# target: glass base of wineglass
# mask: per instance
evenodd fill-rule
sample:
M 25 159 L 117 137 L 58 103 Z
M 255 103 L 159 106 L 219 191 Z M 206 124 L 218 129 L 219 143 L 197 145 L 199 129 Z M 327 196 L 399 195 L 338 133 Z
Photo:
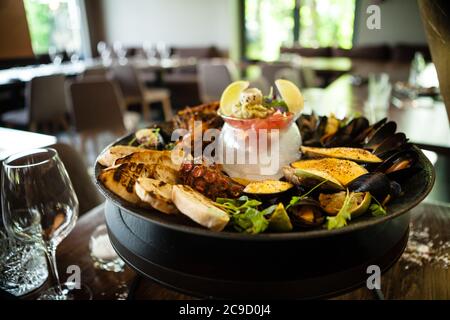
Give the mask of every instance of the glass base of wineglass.
M 36 300 L 92 300 L 93 297 L 91 289 L 85 285 L 81 285 L 79 289 L 75 288 L 75 283 L 71 282 L 67 282 L 62 284 L 61 283 L 62 294 L 58 292 L 57 287 L 51 287 L 46 290 L 42 293 L 40 295 Z

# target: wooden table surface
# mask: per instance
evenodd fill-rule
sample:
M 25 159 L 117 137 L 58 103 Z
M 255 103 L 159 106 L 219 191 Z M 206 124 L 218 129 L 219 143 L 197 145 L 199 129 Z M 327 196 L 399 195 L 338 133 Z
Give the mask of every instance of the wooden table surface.
M 448 263 L 450 251 L 450 205 L 440 204 L 422 203 L 411 211 L 412 218 L 410 242 L 402 258 L 388 271 L 381 278 L 381 289 L 387 299 L 450 299 L 450 271 Z M 128 291 L 137 275 L 130 268 L 126 267 L 124 272 L 116 273 L 99 270 L 94 268 L 89 252 L 88 242 L 91 234 L 97 226 L 104 222 L 103 204 L 82 216 L 73 231 L 58 247 L 57 254 L 60 275 L 63 280 L 67 278 L 66 270 L 69 265 L 78 265 L 81 269 L 81 282 L 88 284 L 93 291 L 94 299 L 126 299 Z M 191 299 L 193 298 L 165 288 L 153 281 L 141 278 L 134 294 L 134 299 Z M 364 288 L 362 288 L 335 298 L 337 299 L 374 299 L 373 293 Z

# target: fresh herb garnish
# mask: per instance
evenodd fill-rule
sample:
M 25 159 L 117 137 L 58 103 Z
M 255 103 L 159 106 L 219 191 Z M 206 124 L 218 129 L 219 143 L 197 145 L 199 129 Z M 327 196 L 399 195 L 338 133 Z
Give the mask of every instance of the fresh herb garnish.
M 135 135 L 132 140 L 128 143 L 128 146 L 132 146 L 136 141 L 137 139 Z
M 151 128 L 149 133 L 149 137 L 145 139 L 144 140 L 143 138 L 144 142 L 139 144 L 138 147 L 142 147 L 143 148 L 147 147 L 149 148 L 154 147 L 158 144 L 160 128 L 159 127 L 157 128 Z M 129 144 L 129 145 L 133 145 L 136 141 L 137 139 L 136 135 Z
M 287 105 L 283 100 L 271 99 L 265 99 L 264 102 L 264 106 L 267 108 L 285 108 L 287 112 L 288 108 Z
M 254 208 L 247 208 L 244 213 L 237 214 L 232 216 L 232 220 L 234 228 L 239 231 L 254 234 L 260 233 L 266 230 L 268 226 L 269 222 L 268 221 L 261 212 Z
M 315 186 L 307 192 L 304 194 L 300 196 L 293 196 L 288 205 L 286 208 L 286 210 L 292 206 L 296 204 L 300 201 L 304 199 L 316 189 L 329 180 L 324 180 Z
M 175 148 L 176 144 L 173 142 L 169 142 L 171 143 L 167 143 L 164 148 L 166 150 L 173 150 Z
M 342 206 L 336 216 L 332 217 L 327 217 L 327 226 L 328 230 L 336 229 L 341 228 L 347 225 L 347 221 L 351 220 L 351 199 L 353 195 L 354 194 L 350 193 L 348 189 L 347 189 L 345 198 Z
M 259 201 L 254 199 L 250 199 L 246 196 L 242 196 L 238 199 L 218 198 L 216 200 L 216 205 L 226 211 L 230 216 L 230 223 L 237 231 L 255 234 L 263 232 L 267 229 L 269 223 L 266 217 L 273 213 L 276 207 L 275 205 L 268 207 L 261 211 L 257 209 L 262 203 Z
M 374 197 L 371 198 L 377 203 L 374 203 L 369 206 L 369 210 L 372 215 L 378 217 L 387 215 L 387 212 L 381 203 Z

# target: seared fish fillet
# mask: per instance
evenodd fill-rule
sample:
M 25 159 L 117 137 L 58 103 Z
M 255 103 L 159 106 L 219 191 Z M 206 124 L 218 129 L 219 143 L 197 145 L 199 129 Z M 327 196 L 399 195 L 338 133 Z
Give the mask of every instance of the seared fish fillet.
M 127 162 L 103 170 L 100 174 L 98 178 L 107 188 L 125 200 L 135 204 L 142 204 L 139 198 L 136 194 L 135 185 L 138 178 L 142 177 L 155 179 L 170 184 L 176 184 L 178 181 L 178 172 L 166 166 L 153 164 L 149 165 L 142 163 Z
M 100 182 L 102 182 L 105 187 L 123 199 L 131 203 L 139 205 L 141 204 L 141 202 L 135 191 L 135 186 L 136 180 L 140 177 L 149 177 L 154 170 L 153 166 L 151 168 L 141 163 L 125 163 L 120 165 L 108 168 L 101 172 L 98 178 Z
M 132 162 L 150 164 L 156 164 L 163 165 L 170 168 L 174 170 L 179 170 L 181 164 L 177 164 L 172 162 L 171 155 L 171 151 L 165 150 L 164 151 L 144 149 L 138 152 L 135 152 L 120 158 L 115 161 L 115 165 L 120 164 L 127 162 Z
M 138 178 L 138 179 L 135 185 L 135 190 L 137 195 L 140 199 L 143 202 L 158 210 L 167 214 L 177 213 L 178 211 L 171 198 L 172 190 L 173 185 L 161 181 L 149 178 Z

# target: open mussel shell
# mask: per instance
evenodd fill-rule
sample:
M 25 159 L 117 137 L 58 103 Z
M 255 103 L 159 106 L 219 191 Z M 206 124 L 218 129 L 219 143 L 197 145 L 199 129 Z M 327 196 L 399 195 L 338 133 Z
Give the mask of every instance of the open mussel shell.
M 160 150 L 164 148 L 165 142 L 163 137 L 160 133 L 158 128 L 147 128 L 145 129 L 141 129 L 136 132 L 135 136 L 130 145 L 136 146 L 140 146 L 144 148 L 151 149 L 155 149 Z
M 326 147 L 333 147 L 352 146 L 356 145 L 354 139 L 365 130 L 369 127 L 369 122 L 366 118 L 362 117 L 352 119 L 349 123 L 338 130 L 334 135 L 330 137 L 322 143 Z
M 308 118 L 301 119 L 300 129 L 301 135 L 302 133 L 303 144 L 309 146 L 321 146 L 321 137 L 325 134 L 326 124 L 327 126 L 328 117 L 324 116 L 316 116 L 312 115 Z
M 325 215 L 321 207 L 319 202 L 311 198 L 306 198 L 301 200 L 296 204 L 292 206 L 288 209 L 288 213 L 290 217 L 291 221 L 293 225 L 299 228 L 307 228 L 316 227 L 322 225 L 325 220 Z
M 367 143 L 373 136 L 378 129 L 386 123 L 387 119 L 388 118 L 384 118 L 370 126 L 361 132 L 354 140 L 355 143 Z
M 372 172 L 363 175 L 355 179 L 349 183 L 347 187 L 350 191 L 357 192 L 368 192 L 380 202 L 382 202 L 389 196 L 393 197 L 398 195 L 400 192 L 398 183 L 394 182 L 389 179 L 387 175 L 381 172 Z
M 365 148 L 373 150 L 377 149 L 381 144 L 381 143 L 389 137 L 393 136 L 396 132 L 397 126 L 395 122 L 389 121 L 380 127 L 364 145 Z
M 331 114 L 327 119 L 325 128 L 323 133 L 320 138 L 320 142 L 322 146 L 330 138 L 336 134 L 340 127 L 340 125 L 341 121 L 334 116 L 334 114 Z
M 357 117 L 359 118 L 355 118 L 347 125 L 350 126 L 352 129 L 351 134 L 353 138 L 354 138 L 369 127 L 369 122 L 367 118 L 363 117 Z
M 377 148 L 373 150 L 373 153 L 378 156 L 384 158 L 392 152 L 400 149 L 407 143 L 407 139 L 405 134 L 399 132 L 385 139 Z
M 374 171 L 384 173 L 389 179 L 397 181 L 401 181 L 415 173 L 421 169 L 416 166 L 418 159 L 418 155 L 415 151 L 410 149 L 407 149 L 396 152 L 390 156 L 379 165 L 378 165 Z
M 329 194 L 325 193 L 321 193 L 318 198 L 318 200 L 325 213 L 332 216 L 336 216 L 342 208 L 347 197 L 347 192 L 341 190 L 341 192 Z M 366 212 L 370 205 L 371 201 L 371 194 L 368 192 L 350 192 L 350 205 L 347 209 L 350 213 L 352 217 L 356 217 Z
M 381 153 L 377 154 L 378 157 L 384 160 L 388 159 L 389 158 L 395 154 L 402 151 L 411 150 L 413 144 L 407 141 L 405 143 L 401 145 L 397 148 L 392 148 L 389 150 L 384 151 Z

